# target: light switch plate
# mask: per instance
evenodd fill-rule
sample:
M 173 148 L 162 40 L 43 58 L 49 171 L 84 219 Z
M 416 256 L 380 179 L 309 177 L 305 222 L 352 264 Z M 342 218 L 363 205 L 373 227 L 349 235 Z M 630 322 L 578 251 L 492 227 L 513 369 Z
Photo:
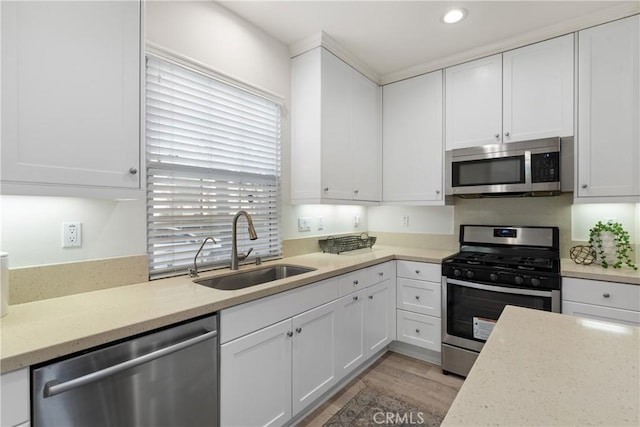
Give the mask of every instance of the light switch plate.
M 307 217 L 300 217 L 302 218 L 298 218 L 298 231 L 300 232 L 311 231 L 311 219 Z

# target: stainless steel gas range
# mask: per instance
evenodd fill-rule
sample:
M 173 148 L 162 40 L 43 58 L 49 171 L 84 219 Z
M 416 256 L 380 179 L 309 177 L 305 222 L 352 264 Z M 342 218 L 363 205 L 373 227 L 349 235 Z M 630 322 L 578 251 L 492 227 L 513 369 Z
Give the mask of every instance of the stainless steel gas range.
M 561 286 L 559 248 L 559 228 L 552 227 L 460 225 L 460 251 L 442 261 L 443 282 L 442 303 L 443 320 L 442 325 L 442 372 L 467 376 L 471 368 L 505 306 L 512 305 L 560 313 L 561 304 L 560 293 Z

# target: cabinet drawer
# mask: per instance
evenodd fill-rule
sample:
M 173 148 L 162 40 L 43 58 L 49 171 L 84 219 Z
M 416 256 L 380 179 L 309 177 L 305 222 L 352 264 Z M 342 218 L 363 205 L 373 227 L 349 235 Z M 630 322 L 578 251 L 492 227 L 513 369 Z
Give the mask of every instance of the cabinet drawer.
M 569 301 L 563 301 L 562 308 L 562 313 L 565 314 L 581 317 L 610 322 L 619 323 L 635 326 L 640 326 L 640 312 L 593 305 L 573 302 Z
M 435 282 L 441 282 L 441 265 L 439 264 L 425 263 L 409 261 L 401 261 L 397 261 L 397 276 L 400 277 L 419 280 L 423 280 Z
M 441 283 L 423 281 L 401 278 L 397 279 L 397 308 L 409 311 L 428 315 L 436 317 L 441 317 Z
M 381 282 L 395 276 L 395 262 L 393 261 L 383 263 L 368 268 L 369 274 L 369 283 L 373 284 Z
M 363 289 L 371 284 L 371 279 L 372 275 L 368 269 L 362 269 L 340 276 L 339 277 L 339 287 L 340 291 L 339 293 L 340 297 L 344 296 L 357 291 Z
M 284 292 L 276 294 L 226 309 L 220 311 L 220 342 L 224 343 L 244 335 L 316 307 L 338 298 L 338 278 L 332 278 Z
M 564 278 L 562 284 L 562 299 L 569 301 L 635 311 L 640 311 L 640 286 L 620 283 L 592 280 L 569 278 Z
M 413 313 L 402 310 L 397 310 L 397 340 L 403 342 L 424 348 L 439 352 L 441 351 L 441 319 L 431 316 Z

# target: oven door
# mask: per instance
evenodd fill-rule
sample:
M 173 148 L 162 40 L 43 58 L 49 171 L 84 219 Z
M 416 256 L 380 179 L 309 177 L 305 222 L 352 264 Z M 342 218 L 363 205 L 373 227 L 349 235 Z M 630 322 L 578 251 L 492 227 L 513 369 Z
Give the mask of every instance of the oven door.
M 443 314 L 442 331 L 443 343 L 479 352 L 482 348 L 495 324 L 506 305 L 510 305 L 555 312 L 560 312 L 560 290 L 540 290 L 524 289 L 496 286 L 464 281 L 443 277 L 442 308 Z

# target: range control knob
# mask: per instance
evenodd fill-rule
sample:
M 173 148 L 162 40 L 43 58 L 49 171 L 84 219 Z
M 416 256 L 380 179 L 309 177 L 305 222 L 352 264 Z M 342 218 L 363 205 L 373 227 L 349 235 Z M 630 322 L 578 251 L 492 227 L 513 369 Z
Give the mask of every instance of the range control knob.
M 531 284 L 535 287 L 537 287 L 539 286 L 541 282 L 540 283 L 540 279 L 536 278 L 532 278 L 531 280 Z
M 456 277 L 460 277 L 462 274 L 461 270 L 457 269 L 454 269 L 453 271 L 453 275 Z
M 519 285 L 523 284 L 524 280 L 523 277 L 519 276 L 517 276 L 514 278 L 514 282 L 518 285 Z
M 475 275 L 475 274 L 472 270 L 468 270 L 466 273 L 466 277 L 470 279 L 472 279 Z
M 489 277 L 490 277 L 490 280 L 495 282 L 496 281 L 498 280 L 498 274 L 494 273 L 491 273 Z

